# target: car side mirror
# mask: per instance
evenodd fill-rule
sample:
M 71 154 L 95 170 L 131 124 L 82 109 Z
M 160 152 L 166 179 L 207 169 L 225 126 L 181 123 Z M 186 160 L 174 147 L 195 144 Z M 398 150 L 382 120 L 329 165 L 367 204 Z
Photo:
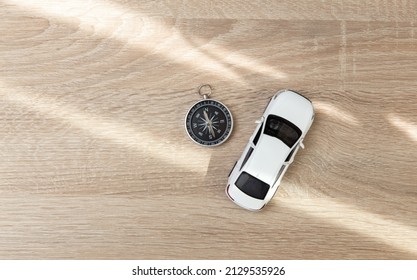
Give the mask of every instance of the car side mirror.
M 263 121 L 262 118 L 259 119 L 254 122 L 257 124 L 263 123 L 261 122 Z
M 300 145 L 300 146 L 303 150 L 305 148 L 303 142 L 301 140 Z

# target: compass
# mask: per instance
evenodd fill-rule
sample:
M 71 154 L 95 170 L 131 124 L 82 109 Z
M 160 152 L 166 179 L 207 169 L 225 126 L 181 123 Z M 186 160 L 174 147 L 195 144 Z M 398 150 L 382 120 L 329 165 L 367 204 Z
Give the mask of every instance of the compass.
M 212 86 L 206 84 L 199 87 L 198 94 L 203 97 L 203 99 L 195 103 L 189 110 L 185 118 L 185 129 L 191 140 L 200 145 L 207 146 L 216 146 L 225 142 L 231 134 L 233 127 L 233 121 L 231 112 L 225 105 L 218 101 L 209 98 L 212 92 Z M 205 89 L 206 93 L 202 93 Z

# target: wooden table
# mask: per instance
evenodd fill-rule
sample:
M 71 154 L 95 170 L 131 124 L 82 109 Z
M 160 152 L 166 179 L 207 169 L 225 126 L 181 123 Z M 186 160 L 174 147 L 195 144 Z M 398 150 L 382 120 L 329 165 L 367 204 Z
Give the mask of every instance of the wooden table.
M 416 259 L 417 253 L 417 1 L 260 1 L 142 1 L 124 0 L 60 1 L 0 0 L 0 257 L 6 259 L 368 259 Z M 293 88 L 312 100 L 316 111 L 316 119 L 305 141 L 306 149 L 299 152 L 273 201 L 261 212 L 252 213 L 235 206 L 224 194 L 228 173 L 244 148 L 269 98 L 281 88 Z M 213 97 L 229 106 L 235 121 L 234 133 L 224 145 L 209 150 L 193 144 L 185 134 L 184 117 L 190 106 L 199 99 L 195 89 L 204 82 L 215 86 Z

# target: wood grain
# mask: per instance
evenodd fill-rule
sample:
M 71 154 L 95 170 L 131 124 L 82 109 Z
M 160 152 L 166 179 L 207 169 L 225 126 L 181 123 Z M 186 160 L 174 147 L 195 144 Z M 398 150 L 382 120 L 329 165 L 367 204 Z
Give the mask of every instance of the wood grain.
M 415 259 L 417 255 L 417 50 L 416 1 L 235 1 L 151 1 L 58 1 L 0 0 L 0 182 L 0 258 L 9 259 L 292 259 Z M 275 198 L 261 213 L 251 213 L 237 207 L 224 196 L 227 175 L 242 151 L 269 97 L 281 88 L 291 88 L 310 98 L 315 106 L 316 118 L 302 150 L 289 170 Z M 233 135 L 224 145 L 211 149 L 198 148 L 185 135 L 183 120 L 188 108 L 197 100 L 196 89 L 203 82 L 215 86 L 213 97 L 228 105 L 236 121 Z

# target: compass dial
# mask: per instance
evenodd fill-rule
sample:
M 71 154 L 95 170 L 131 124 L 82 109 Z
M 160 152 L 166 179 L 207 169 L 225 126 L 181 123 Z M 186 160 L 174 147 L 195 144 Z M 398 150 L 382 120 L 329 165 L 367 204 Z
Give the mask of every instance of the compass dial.
M 186 116 L 185 124 L 187 133 L 194 142 L 206 146 L 214 146 L 222 144 L 229 137 L 233 127 L 233 121 L 231 113 L 226 106 L 215 100 L 209 99 L 205 99 L 198 102 L 191 107 Z

